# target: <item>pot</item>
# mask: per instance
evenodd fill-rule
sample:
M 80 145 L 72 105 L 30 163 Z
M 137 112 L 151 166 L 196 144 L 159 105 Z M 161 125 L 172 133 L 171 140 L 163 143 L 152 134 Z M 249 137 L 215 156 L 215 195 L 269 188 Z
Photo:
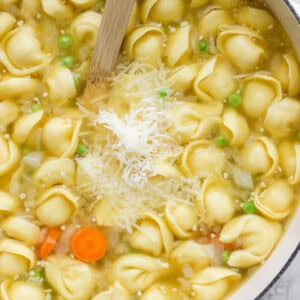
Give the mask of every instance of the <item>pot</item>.
M 283 236 L 267 261 L 261 266 L 259 268 L 254 275 L 249 278 L 236 292 L 231 295 L 228 299 L 233 300 L 247 300 L 260 299 L 279 278 L 289 265 L 297 254 L 300 249 L 300 236 L 299 232 L 300 224 L 300 208 L 299 204 L 293 216 L 287 225 Z M 266 0 L 266 1 L 270 8 L 282 24 L 289 36 L 297 53 L 299 59 L 300 57 L 300 0 Z

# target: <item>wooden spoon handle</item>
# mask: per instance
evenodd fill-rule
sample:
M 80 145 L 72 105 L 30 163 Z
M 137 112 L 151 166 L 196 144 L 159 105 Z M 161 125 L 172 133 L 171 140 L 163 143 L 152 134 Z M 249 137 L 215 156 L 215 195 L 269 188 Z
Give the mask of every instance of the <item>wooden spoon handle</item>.
M 120 50 L 126 30 L 132 11 L 135 0 L 107 0 L 105 5 L 103 17 L 101 23 L 100 30 L 98 34 L 97 41 L 91 63 L 88 81 L 93 85 L 102 85 L 105 80 L 110 76 Z

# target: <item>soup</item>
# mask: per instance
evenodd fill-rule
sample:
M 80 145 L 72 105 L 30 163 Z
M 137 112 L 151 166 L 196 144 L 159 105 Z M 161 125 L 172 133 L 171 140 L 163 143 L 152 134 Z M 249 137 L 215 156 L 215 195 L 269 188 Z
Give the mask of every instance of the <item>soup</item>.
M 101 300 L 116 299 L 213 300 L 224 299 L 266 260 L 278 242 L 297 203 L 300 178 L 300 140 L 299 64 L 289 40 L 281 26 L 262 1 L 226 0 L 143 0 L 136 3 L 107 94 L 91 101 L 87 107 L 81 100 L 104 6 L 104 1 L 88 0 L 0 0 L 0 212 L 1 221 L 0 258 L 0 299 L 34 299 Z M 96 113 L 90 109 L 97 106 Z

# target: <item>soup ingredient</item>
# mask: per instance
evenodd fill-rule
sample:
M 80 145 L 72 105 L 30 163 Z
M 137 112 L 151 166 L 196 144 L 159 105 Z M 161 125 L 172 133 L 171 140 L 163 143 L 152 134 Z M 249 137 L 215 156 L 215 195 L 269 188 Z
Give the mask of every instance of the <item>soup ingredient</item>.
M 67 34 L 64 34 L 60 36 L 59 39 L 58 43 L 60 48 L 65 50 L 70 48 L 72 46 L 73 42 L 73 40 L 71 36 Z
M 36 283 L 43 283 L 44 279 L 44 274 L 41 268 L 36 268 L 32 270 L 29 273 L 29 281 Z
M 222 136 L 218 136 L 217 138 L 217 142 L 218 146 L 223 147 L 225 147 L 227 145 L 227 141 L 226 137 Z
M 76 154 L 78 154 L 80 156 L 85 156 L 87 153 L 87 146 L 82 143 L 79 143 L 76 150 Z
M 60 235 L 61 231 L 59 228 L 53 228 L 51 229 L 50 229 L 46 237 L 39 250 L 38 254 L 39 258 L 44 259 L 52 252 Z
M 95 228 L 90 227 L 86 227 L 76 232 L 73 236 L 71 240 L 71 246 L 72 252 L 76 258 L 82 261 L 87 262 L 94 262 L 100 259 L 105 256 L 107 249 L 107 240 L 105 236 L 101 232 Z
M 216 248 L 218 249 L 222 249 L 226 250 L 233 251 L 234 249 L 235 248 L 233 243 L 224 243 L 219 240 L 219 233 L 218 235 L 210 236 L 209 239 L 210 243 Z
M 207 52 L 208 48 L 208 43 L 204 41 L 200 41 L 198 45 L 198 47 L 199 51 L 203 53 L 206 52 Z
M 169 97 L 171 93 L 170 89 L 168 88 L 163 88 L 159 90 L 158 94 L 161 98 L 165 99 Z
M 36 112 L 41 109 L 41 105 L 38 103 L 36 103 L 32 105 L 30 109 L 32 113 Z
M 300 131 L 298 131 L 297 134 L 297 139 L 300 140 Z
M 241 95 L 237 94 L 238 93 L 234 93 L 229 96 L 228 101 L 229 106 L 234 107 L 234 108 L 239 107 L 242 103 L 242 99 Z
M 61 61 L 63 66 L 66 66 L 64 67 L 69 68 L 73 67 L 74 63 L 74 58 L 71 56 L 65 56 L 63 57 L 62 57 Z
M 244 203 L 242 209 L 243 207 L 244 212 L 246 212 L 248 214 L 255 214 L 257 210 L 253 201 L 248 201 Z
M 227 263 L 232 252 L 233 251 L 228 250 L 224 250 L 222 253 L 222 257 L 221 258 L 223 263 Z

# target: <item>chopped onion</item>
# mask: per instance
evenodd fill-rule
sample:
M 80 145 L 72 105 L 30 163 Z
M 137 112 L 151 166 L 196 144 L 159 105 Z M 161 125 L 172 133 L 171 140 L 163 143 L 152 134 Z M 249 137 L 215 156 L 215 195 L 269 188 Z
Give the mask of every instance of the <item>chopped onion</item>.
M 28 167 L 34 168 L 34 169 L 38 168 L 41 164 L 43 156 L 43 153 L 40 151 L 33 151 L 23 157 L 23 163 Z
M 232 170 L 235 183 L 237 186 L 242 187 L 248 189 L 253 189 L 253 182 L 252 177 L 250 173 L 242 169 L 234 166 Z
M 66 226 L 65 230 L 62 231 L 58 241 L 57 242 L 54 250 L 56 255 L 64 255 L 68 253 L 70 249 L 70 242 L 71 238 L 78 229 L 75 224 L 71 224 L 67 226 Z

